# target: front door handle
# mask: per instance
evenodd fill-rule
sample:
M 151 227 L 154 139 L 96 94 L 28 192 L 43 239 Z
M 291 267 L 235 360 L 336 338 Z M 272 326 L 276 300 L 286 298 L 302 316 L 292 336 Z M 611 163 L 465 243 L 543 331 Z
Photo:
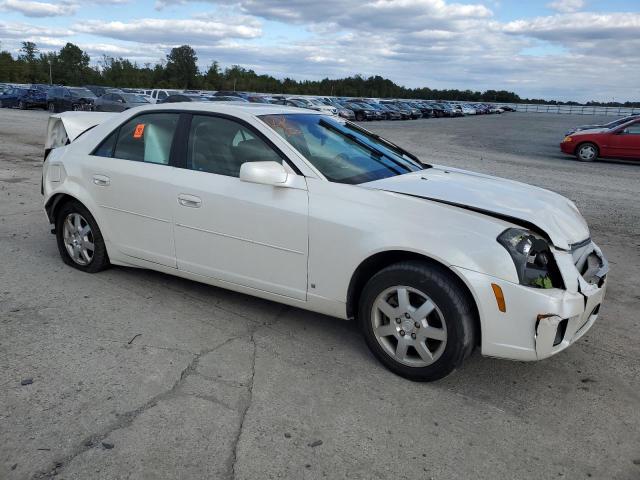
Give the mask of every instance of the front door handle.
M 186 207 L 197 208 L 201 207 L 202 202 L 200 198 L 196 196 L 184 194 L 180 194 L 178 197 L 178 203 L 181 205 Z
M 110 178 L 106 176 L 102 175 L 94 175 L 93 178 L 93 183 L 99 186 L 108 186 L 110 183 Z

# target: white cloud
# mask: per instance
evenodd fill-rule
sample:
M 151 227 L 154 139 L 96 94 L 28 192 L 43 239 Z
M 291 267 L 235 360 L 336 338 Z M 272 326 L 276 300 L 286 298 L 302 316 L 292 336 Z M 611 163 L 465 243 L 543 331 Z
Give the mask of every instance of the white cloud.
M 204 41 L 217 41 L 227 38 L 239 38 L 250 39 L 260 37 L 261 29 L 257 21 L 248 22 L 246 21 L 238 22 L 228 19 L 221 21 L 202 19 L 177 19 L 173 20 L 148 18 L 123 22 L 118 21 L 106 22 L 95 20 L 84 21 L 73 26 L 77 32 L 85 33 L 122 40 L 145 43 L 181 44 L 196 43 Z
M 584 8 L 585 4 L 585 0 L 556 0 L 547 4 L 548 7 L 554 10 L 564 13 L 568 13 L 575 12 Z
M 63 37 L 72 35 L 73 31 L 68 29 L 44 27 L 15 22 L 4 22 L 0 21 L 0 39 L 5 38 L 10 38 L 23 40 L 28 40 L 34 37 L 40 37 L 44 36 L 51 37 Z
M 640 74 L 640 13 L 598 13 L 582 11 L 500 22 L 486 5 L 496 5 L 485 0 L 368 0 L 199 0 L 183 10 L 178 6 L 192 0 L 164 0 L 160 7 L 173 5 L 171 20 L 155 18 L 129 19 L 125 21 L 85 20 L 74 22 L 68 30 L 13 23 L 0 23 L 0 39 L 17 48 L 19 40 L 30 39 L 55 48 L 67 41 L 72 41 L 88 51 L 97 62 L 103 54 L 127 57 L 137 61 L 158 61 L 175 45 L 190 44 L 195 50 L 204 69 L 214 58 L 224 65 L 239 64 L 258 72 L 303 79 L 333 78 L 356 74 L 385 76 L 402 85 L 480 90 L 491 89 L 512 89 L 522 96 L 585 100 L 635 99 L 640 94 L 636 80 Z M 555 8 L 583 8 L 583 2 L 553 2 Z M 264 20 L 278 21 L 263 28 Z M 296 37 L 286 37 L 293 30 Z
M 0 10 L 19 12 L 28 17 L 40 17 L 63 16 L 74 14 L 77 7 L 75 3 L 71 2 L 61 1 L 54 3 L 36 1 L 16 0 L 5 0 L 0 2 Z

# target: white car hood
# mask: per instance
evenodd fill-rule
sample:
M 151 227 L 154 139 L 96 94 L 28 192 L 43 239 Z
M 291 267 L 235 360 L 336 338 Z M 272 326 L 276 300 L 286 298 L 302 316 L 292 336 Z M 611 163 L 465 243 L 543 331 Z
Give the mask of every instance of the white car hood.
M 363 187 L 405 194 L 450 204 L 501 217 L 516 224 L 521 221 L 523 226 L 531 225 L 545 233 L 556 247 L 562 249 L 570 249 L 571 244 L 578 243 L 589 238 L 589 229 L 584 219 L 573 202 L 559 194 L 540 188 L 518 182 L 463 170 L 436 165 L 432 168 L 409 174 L 401 175 L 362 184 Z

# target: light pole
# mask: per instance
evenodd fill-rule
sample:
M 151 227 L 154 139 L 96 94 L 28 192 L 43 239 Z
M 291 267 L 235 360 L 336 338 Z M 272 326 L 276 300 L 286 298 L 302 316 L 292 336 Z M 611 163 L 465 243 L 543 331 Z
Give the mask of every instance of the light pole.
M 50 85 L 52 85 L 52 71 L 51 60 L 48 60 L 49 68 Z

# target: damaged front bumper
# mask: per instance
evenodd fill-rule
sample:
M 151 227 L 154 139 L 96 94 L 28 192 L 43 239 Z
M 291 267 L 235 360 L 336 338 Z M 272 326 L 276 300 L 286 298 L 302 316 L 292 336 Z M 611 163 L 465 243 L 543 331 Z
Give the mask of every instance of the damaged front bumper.
M 583 336 L 596 321 L 606 290 L 608 263 L 597 246 L 591 242 L 581 246 L 580 258 L 577 263 L 572 252 L 554 251 L 555 256 L 567 289 L 543 289 L 524 286 L 458 267 L 452 267 L 469 286 L 476 300 L 480 316 L 481 328 L 481 350 L 483 355 L 524 361 L 539 360 L 551 356 L 563 350 Z M 491 284 L 497 284 L 502 290 L 506 305 L 505 313 L 499 310 Z

